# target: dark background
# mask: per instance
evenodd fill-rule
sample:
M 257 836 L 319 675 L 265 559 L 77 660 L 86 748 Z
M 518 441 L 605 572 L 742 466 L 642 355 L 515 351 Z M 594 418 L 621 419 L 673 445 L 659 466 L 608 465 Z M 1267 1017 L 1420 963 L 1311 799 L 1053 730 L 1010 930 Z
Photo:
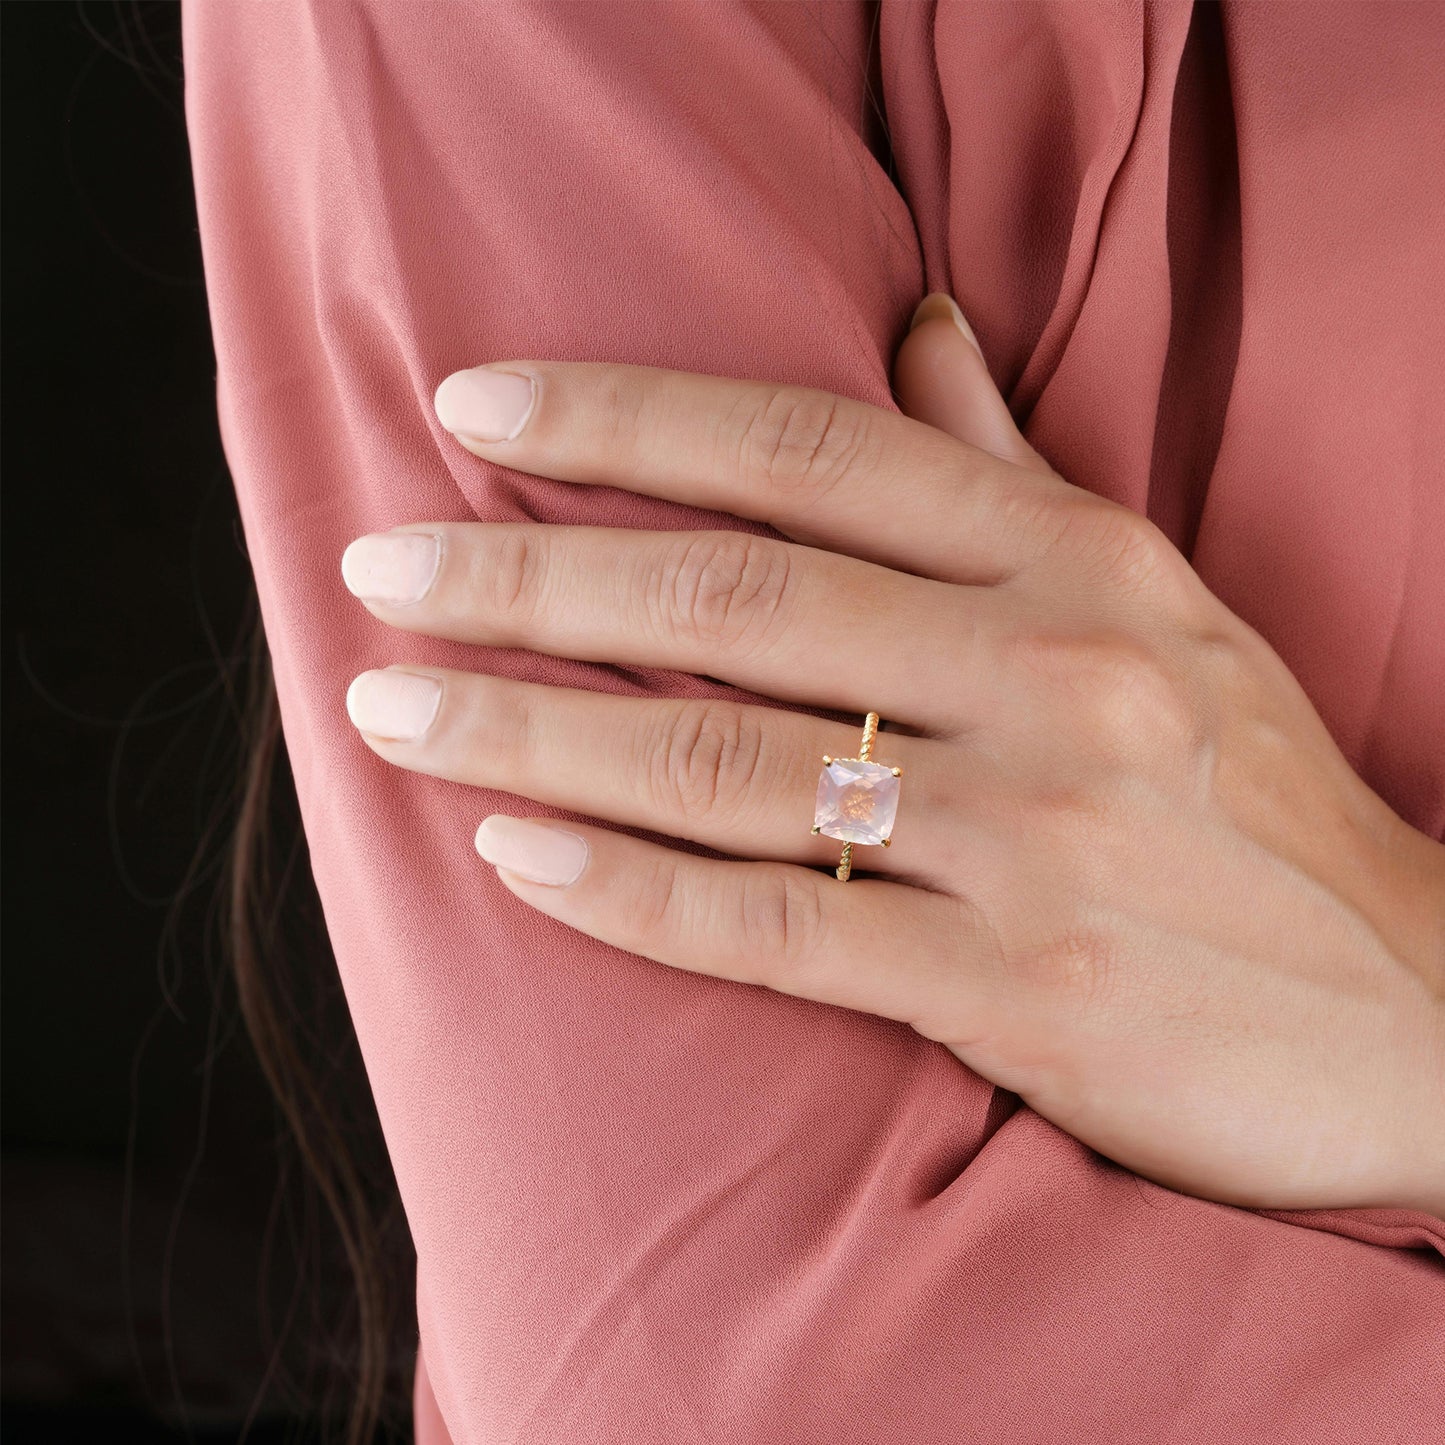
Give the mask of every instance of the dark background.
M 344 1277 L 335 1269 L 325 1219 L 299 1189 L 297 1166 L 237 1012 L 218 911 L 241 762 L 244 657 L 255 597 L 215 418 L 214 367 L 184 123 L 179 6 L 164 0 L 5 0 L 0 6 L 0 164 L 3 168 L 3 689 L 3 1414 L 6 1445 L 32 1440 L 310 1440 L 337 1397 L 324 1386 L 329 1318 L 344 1309 Z

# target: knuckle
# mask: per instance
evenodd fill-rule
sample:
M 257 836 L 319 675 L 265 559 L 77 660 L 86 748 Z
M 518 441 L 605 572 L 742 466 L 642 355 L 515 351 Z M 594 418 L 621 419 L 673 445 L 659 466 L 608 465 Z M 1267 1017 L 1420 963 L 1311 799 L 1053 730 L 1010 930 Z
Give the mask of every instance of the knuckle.
M 671 574 L 671 595 L 664 610 L 684 636 L 697 644 L 733 646 L 760 638 L 773 627 L 791 593 L 791 556 L 788 545 L 745 533 L 719 532 L 698 534 L 686 542 Z
M 743 946 L 754 963 L 760 982 L 777 990 L 803 996 L 807 991 L 809 967 L 818 957 L 823 931 L 823 912 L 816 879 L 808 870 L 762 868 L 748 868 L 739 896 L 739 935 Z
M 871 430 L 866 413 L 830 393 L 802 388 L 776 388 L 747 419 L 741 438 L 739 465 L 744 478 L 755 478 L 774 490 L 803 494 L 810 501 L 819 499 L 856 465 L 869 441 Z
M 631 454 L 647 431 L 647 407 L 650 389 L 643 384 L 635 370 L 629 367 L 604 367 L 599 380 L 600 394 L 598 398 L 601 418 L 604 422 L 600 444 L 604 451 Z
M 1014 485 L 1014 478 L 1007 478 L 997 487 L 992 521 L 1001 536 L 1008 539 L 1038 540 L 1042 551 L 1047 552 L 1059 548 L 1078 527 L 1078 505 L 1068 493 L 1061 495 L 1052 488 L 1038 485 Z M 966 459 L 966 477 L 989 486 L 998 464 L 985 454 L 973 454 Z
M 1146 517 L 1129 509 L 1119 509 L 1101 527 L 1101 554 L 1105 562 L 1108 576 L 1126 592 L 1140 592 L 1159 579 L 1165 570 L 1168 557 L 1175 550 L 1162 531 Z
M 534 530 L 521 525 L 498 527 L 493 534 L 491 547 L 477 549 L 474 555 L 470 593 L 485 600 L 495 618 L 508 625 L 524 627 L 537 613 L 544 581 L 543 561 L 544 549 Z
M 1191 573 L 1187 562 L 1160 528 L 1144 515 L 1132 509 L 1090 497 L 1060 509 L 1054 545 L 1084 570 L 1087 577 L 1108 587 L 1113 594 L 1126 598 L 1158 592 L 1182 598 L 1186 594 Z
M 1009 973 L 1016 985 L 1027 993 L 1055 999 L 1073 1011 L 1097 1009 L 1113 988 L 1121 970 L 1121 948 L 1112 935 L 1096 927 L 1080 924 L 1060 930 L 1043 942 L 1013 949 L 1008 958 Z
M 653 798 L 662 814 L 697 821 L 734 817 L 756 795 L 755 784 L 760 772 L 763 753 L 762 727 L 750 711 L 737 705 L 706 700 L 689 700 L 675 707 L 663 724 L 664 735 L 659 746 L 652 749 Z
M 1115 640 L 1100 657 L 1089 681 L 1091 713 L 1103 738 L 1131 748 L 1175 738 L 1188 723 L 1188 708 L 1172 674 L 1160 656 L 1147 647 Z
M 1275 656 L 1260 636 L 1245 629 L 1229 618 L 1225 627 L 1207 626 L 1193 632 L 1190 639 L 1196 660 L 1195 669 L 1203 696 L 1213 702 L 1258 707 L 1260 683 L 1271 674 L 1267 661 Z
M 1125 631 L 1108 631 L 1079 636 L 1034 636 L 1023 641 L 1029 667 L 1045 674 L 1050 684 L 1064 695 L 1064 715 L 1091 751 L 1131 758 L 1153 755 L 1159 749 L 1173 749 L 1195 733 L 1196 724 L 1190 693 L 1162 651 Z
M 509 680 L 483 674 L 469 677 L 466 731 L 471 746 L 466 750 L 477 773 L 495 770 L 491 775 L 515 779 L 534 777 L 545 760 L 546 744 L 540 741 L 543 735 L 533 710 L 527 700 L 532 694 Z M 475 745 L 484 739 L 484 749 Z
M 677 856 L 670 850 L 664 849 L 653 855 L 644 863 L 634 891 L 629 900 L 628 912 L 631 935 L 638 945 L 637 950 L 653 957 L 670 957 L 683 930 L 679 911 L 685 892 L 680 885 Z

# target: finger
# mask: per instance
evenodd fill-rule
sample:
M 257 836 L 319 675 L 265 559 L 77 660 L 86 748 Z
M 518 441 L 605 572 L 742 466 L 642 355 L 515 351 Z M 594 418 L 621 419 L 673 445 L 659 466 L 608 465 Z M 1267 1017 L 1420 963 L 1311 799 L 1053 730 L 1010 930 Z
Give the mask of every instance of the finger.
M 960 725 L 960 702 L 979 708 L 998 669 L 991 658 L 1004 600 L 991 589 L 960 588 L 898 572 L 850 557 L 742 532 L 643 532 L 619 528 L 507 523 L 427 523 L 356 539 L 342 556 L 343 577 L 379 618 L 396 627 L 469 643 L 525 648 L 548 654 L 623 665 L 671 668 L 718 678 L 774 698 L 863 714 L 871 710 L 923 731 L 952 732 Z M 943 685 L 960 675 L 972 680 L 967 690 Z
M 949 895 L 883 879 L 839 880 L 827 872 L 781 863 L 710 860 L 594 825 L 493 815 L 483 820 L 475 836 L 478 853 L 497 867 L 499 880 L 532 907 L 607 943 L 671 966 L 859 1010 L 938 1031 L 945 1017 L 955 1034 L 984 1007 L 987 992 L 969 974 L 968 952 L 974 931 L 965 905 Z
M 1054 471 L 1021 434 L 985 363 L 980 344 L 956 302 L 945 292 L 930 293 L 915 311 L 908 334 L 893 362 L 893 394 L 905 414 L 1001 459 L 1041 474 L 1052 475 Z
M 347 691 L 348 714 L 374 752 L 398 766 L 475 786 L 507 791 L 547 805 L 696 842 L 735 855 L 836 868 L 843 839 L 812 833 L 826 755 L 837 759 L 858 757 L 861 729 L 800 713 L 725 700 L 628 697 L 446 669 L 405 666 L 362 672 Z M 922 796 L 902 802 L 912 760 L 929 758 L 920 773 L 939 789 L 943 744 L 889 733 L 877 739 L 869 759 L 903 774 L 896 785 L 876 775 L 868 788 L 837 794 L 842 772 L 833 768 L 822 802 L 831 827 L 840 812 L 855 825 L 854 868 L 932 882 L 942 855 L 935 813 Z M 874 823 L 889 842 L 865 846 L 857 833 Z M 893 837 L 899 812 L 905 826 Z
M 609 485 L 765 522 L 791 538 L 939 580 L 976 583 L 1004 581 L 1044 552 L 1060 528 L 1052 513 L 1076 504 L 1082 494 L 1055 476 L 1020 470 L 910 417 L 817 389 L 636 366 L 576 362 L 508 361 L 452 374 L 436 390 L 435 405 L 440 422 L 476 455 L 525 472 L 566 481 Z

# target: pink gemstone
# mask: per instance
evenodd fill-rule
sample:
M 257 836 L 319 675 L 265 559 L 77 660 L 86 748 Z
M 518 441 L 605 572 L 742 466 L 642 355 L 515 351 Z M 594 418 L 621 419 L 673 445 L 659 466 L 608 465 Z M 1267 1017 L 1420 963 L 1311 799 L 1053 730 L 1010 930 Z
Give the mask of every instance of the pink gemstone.
M 866 761 L 835 759 L 823 768 L 817 790 L 814 823 L 822 834 L 857 844 L 879 845 L 891 835 L 898 806 L 901 779 L 893 774 L 890 767 Z

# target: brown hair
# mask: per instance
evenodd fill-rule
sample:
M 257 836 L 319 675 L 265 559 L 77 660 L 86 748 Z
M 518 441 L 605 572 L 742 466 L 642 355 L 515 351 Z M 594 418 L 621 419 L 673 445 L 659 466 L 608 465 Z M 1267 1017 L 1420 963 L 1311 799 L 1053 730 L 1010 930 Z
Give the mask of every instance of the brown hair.
M 400 1202 L 309 869 L 303 865 L 305 843 L 286 754 L 269 650 L 253 593 L 248 620 L 242 723 L 242 774 L 225 884 L 224 933 L 245 1027 L 291 1136 L 289 1142 L 304 1167 L 297 1182 L 310 1216 L 318 1197 L 334 1226 L 349 1277 L 350 1305 L 334 1320 L 317 1319 L 311 1350 L 330 1361 L 322 1412 L 329 1415 L 336 1391 L 347 1392 L 345 1445 L 409 1436 L 410 1379 L 415 1340 L 412 1300 L 413 1257 Z M 300 1246 L 298 1290 L 310 1287 L 314 1304 L 325 1272 L 324 1248 Z M 277 1362 L 296 1323 L 294 1298 L 276 1335 L 271 1358 Z

